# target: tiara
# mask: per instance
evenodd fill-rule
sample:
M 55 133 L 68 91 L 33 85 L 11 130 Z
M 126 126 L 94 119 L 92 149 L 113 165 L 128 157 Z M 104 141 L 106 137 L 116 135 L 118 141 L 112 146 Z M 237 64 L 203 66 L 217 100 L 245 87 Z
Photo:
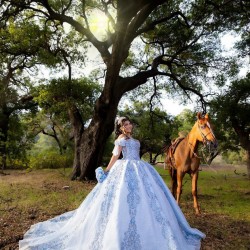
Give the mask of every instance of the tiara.
M 120 125 L 121 125 L 123 120 L 128 118 L 126 117 L 119 117 L 117 120 L 117 124 Z

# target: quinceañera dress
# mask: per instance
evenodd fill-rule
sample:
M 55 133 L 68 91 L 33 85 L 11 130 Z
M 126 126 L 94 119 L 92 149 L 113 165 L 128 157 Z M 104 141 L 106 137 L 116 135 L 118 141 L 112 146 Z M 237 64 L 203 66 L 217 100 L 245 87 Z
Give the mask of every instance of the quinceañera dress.
M 61 250 L 168 250 L 182 249 L 180 250 L 200 249 L 200 240 L 206 236 L 201 232 L 189 226 L 183 214 L 169 190 L 160 176 L 152 166 L 139 158 L 139 151 L 140 145 L 139 141 L 132 138 L 127 139 L 123 138 L 116 140 L 113 152 L 114 156 L 118 154 L 118 145 L 122 146 L 123 159 L 117 160 L 109 172 L 106 179 L 102 183 L 98 183 L 82 203 L 76 210 L 68 212 L 46 221 L 31 226 L 30 230 L 24 235 L 24 239 L 19 242 L 20 250 L 28 249 Z

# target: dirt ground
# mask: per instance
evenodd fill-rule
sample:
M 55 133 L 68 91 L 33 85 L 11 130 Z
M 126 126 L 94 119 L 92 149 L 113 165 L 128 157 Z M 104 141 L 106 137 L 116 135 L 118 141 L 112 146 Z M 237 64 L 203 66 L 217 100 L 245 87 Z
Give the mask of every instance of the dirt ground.
M 190 204 L 183 204 L 182 208 L 187 219 L 191 226 L 197 228 L 206 234 L 206 238 L 202 242 L 202 250 L 218 250 L 222 249 L 231 250 L 250 250 L 250 223 L 242 220 L 233 220 L 224 214 L 203 213 L 199 216 L 195 215 L 192 209 L 188 209 Z M 42 211 L 39 207 L 33 207 L 29 209 L 20 209 L 19 205 L 1 207 L 5 211 L 0 211 L 0 237 L 0 249 L 7 250 L 11 250 L 18 249 L 18 241 L 22 239 L 24 233 L 29 229 L 31 225 L 51 218 L 59 214 L 61 214 L 69 210 L 71 208 L 67 204 L 63 204 L 55 210 L 57 211 L 49 212 L 43 209 Z M 62 193 L 62 186 L 68 183 L 63 178 L 61 181 L 57 179 L 56 181 L 50 180 L 50 185 L 46 184 L 46 189 L 48 192 L 57 190 Z M 8 179 L 8 183 L 14 183 L 17 179 L 18 176 L 12 174 L 8 176 L 0 176 L 0 178 Z M 22 178 L 18 178 L 19 183 L 31 182 L 32 178 L 30 175 L 23 175 Z M 73 193 L 79 191 L 79 183 L 75 182 L 71 182 L 71 190 Z M 80 188 L 84 188 L 90 191 L 96 183 L 86 183 L 82 184 Z M 0 191 L 0 202 L 9 203 L 11 204 L 11 196 L 9 202 L 5 197 L 1 196 L 1 189 Z M 41 187 L 47 183 L 43 181 L 40 184 L 36 182 L 36 186 L 41 184 Z

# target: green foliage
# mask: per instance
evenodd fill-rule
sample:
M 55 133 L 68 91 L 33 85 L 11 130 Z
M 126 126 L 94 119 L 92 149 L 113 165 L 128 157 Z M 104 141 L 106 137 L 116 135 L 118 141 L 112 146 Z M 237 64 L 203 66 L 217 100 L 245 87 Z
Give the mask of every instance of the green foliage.
M 223 161 L 224 159 L 226 163 L 231 164 L 246 164 L 247 158 L 246 151 L 241 148 L 237 151 L 228 150 L 222 153 Z
M 47 151 L 45 150 L 40 153 L 30 157 L 29 160 L 29 168 L 34 169 L 41 169 L 48 168 L 52 169 L 63 168 L 67 168 L 72 167 L 73 161 L 73 153 L 72 151 L 69 153 L 61 155 L 57 151 L 53 151 L 49 150 Z
M 180 136 L 184 136 L 184 137 L 189 133 L 193 126 L 196 121 L 196 113 L 188 109 L 184 109 L 181 113 L 174 118 L 173 127 L 173 131 L 171 135 L 171 140 Z
M 76 105 L 80 112 L 85 123 L 90 119 L 93 112 L 93 106 L 96 99 L 100 92 L 100 86 L 92 81 L 86 78 L 76 79 L 69 80 L 65 78 L 58 79 L 54 79 L 48 84 L 42 84 L 35 88 L 34 91 L 35 99 L 38 103 L 41 108 L 43 114 L 53 114 L 64 123 L 68 121 L 68 116 L 67 111 L 72 105 Z
M 29 168 L 33 169 L 53 168 L 51 169 L 62 168 L 67 168 L 72 166 L 73 160 L 73 152 L 72 147 L 68 147 L 64 154 L 60 154 L 56 142 L 50 137 L 44 135 L 40 135 L 36 143 L 28 153 L 29 164 Z
M 26 115 L 21 115 L 17 113 L 13 113 L 10 118 L 9 125 L 8 138 L 6 143 L 7 159 L 7 167 L 10 168 L 26 168 L 28 164 L 29 160 L 28 161 L 27 151 L 30 150 L 33 145 L 34 141 L 34 137 L 29 129 L 28 124 L 26 121 Z
M 246 114 L 250 114 L 250 105 L 249 101 L 250 95 L 250 73 L 245 78 L 231 82 L 227 90 L 225 90 L 212 100 L 210 107 L 214 117 L 216 135 L 217 133 L 221 142 L 220 146 L 222 150 L 230 149 L 238 151 L 238 145 L 242 146 L 243 148 L 247 149 L 249 143 L 249 139 L 247 133 L 249 136 L 250 126 L 250 116 Z M 246 132 L 246 136 L 244 135 Z

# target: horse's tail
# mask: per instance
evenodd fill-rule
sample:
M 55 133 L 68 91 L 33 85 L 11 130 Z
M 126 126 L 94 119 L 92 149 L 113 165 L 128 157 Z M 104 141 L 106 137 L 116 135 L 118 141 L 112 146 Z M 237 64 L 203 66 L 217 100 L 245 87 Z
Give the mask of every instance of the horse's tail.
M 177 171 L 175 167 L 174 158 L 173 152 L 171 147 L 170 145 L 166 151 L 166 154 L 165 163 L 168 167 L 169 173 L 171 178 L 172 184 L 171 190 L 174 197 L 176 198 L 177 182 Z
M 164 169 L 167 169 L 167 167 L 170 171 L 171 165 L 171 155 L 170 157 L 171 148 L 170 150 L 171 146 L 169 146 L 165 148 L 165 153 L 166 155 L 164 161 Z

